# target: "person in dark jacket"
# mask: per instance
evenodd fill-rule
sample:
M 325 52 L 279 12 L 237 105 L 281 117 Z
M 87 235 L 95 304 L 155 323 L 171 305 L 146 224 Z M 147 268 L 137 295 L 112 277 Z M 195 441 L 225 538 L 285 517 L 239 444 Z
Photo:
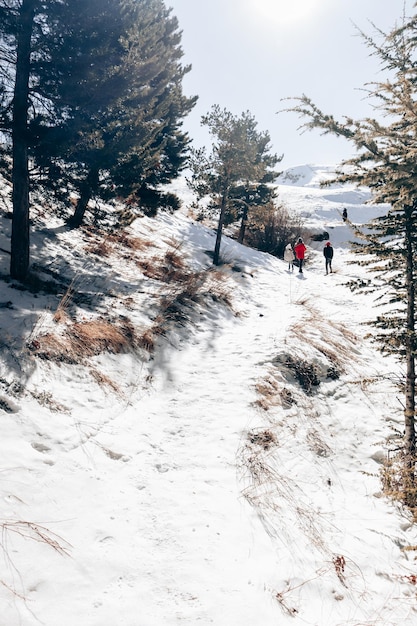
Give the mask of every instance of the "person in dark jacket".
M 329 268 L 331 273 L 332 273 L 332 261 L 334 253 L 333 247 L 332 246 L 330 242 L 327 242 L 325 248 L 324 246 L 323 254 L 325 258 L 325 262 L 326 274 L 328 274 Z
M 294 247 L 294 249 L 295 255 L 298 261 L 299 267 L 299 273 L 303 273 L 302 267 L 304 261 L 305 253 L 307 249 L 301 238 L 299 238 L 297 243 Z

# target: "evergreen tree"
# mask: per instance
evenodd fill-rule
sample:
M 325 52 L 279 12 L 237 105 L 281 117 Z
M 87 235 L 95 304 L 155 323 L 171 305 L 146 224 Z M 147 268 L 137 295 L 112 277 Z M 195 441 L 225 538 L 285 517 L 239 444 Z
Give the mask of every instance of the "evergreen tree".
M 13 153 L 13 212 L 11 254 L 11 276 L 24 280 L 29 264 L 29 155 L 34 166 L 31 171 L 31 185 L 35 180 L 56 190 L 76 188 L 79 192 L 79 201 L 74 219 L 75 224 L 81 223 L 89 198 L 103 190 L 104 194 L 147 190 L 155 204 L 158 194 L 158 184 L 172 179 L 183 165 L 189 140 L 180 128 L 182 120 L 195 103 L 195 98 L 186 98 L 181 91 L 181 79 L 189 69 L 181 66 L 180 34 L 176 18 L 172 17 L 161 0 L 0 0 L 0 53 L 2 60 L 0 79 L 0 130 L 5 138 L 4 145 Z
M 67 37 L 58 66 L 66 68 L 66 74 L 58 86 L 58 99 L 66 114 L 60 128 L 41 128 L 37 162 L 47 171 L 51 168 L 55 175 L 55 187 L 62 187 L 62 181 L 78 189 L 79 198 L 75 213 L 69 222 L 77 227 L 82 221 L 89 200 L 94 196 L 107 199 L 109 195 L 132 196 L 145 208 L 153 212 L 159 201 L 167 200 L 168 196 L 159 191 L 159 185 L 169 182 L 178 175 L 185 161 L 189 138 L 181 130 L 182 120 L 195 104 L 196 98 L 186 98 L 182 93 L 181 81 L 190 68 L 180 65 L 182 54 L 177 18 L 172 17 L 161 0 L 88 0 L 74 0 L 70 10 L 81 16 L 79 29 Z M 54 152 L 50 153 L 50 146 L 54 146 Z
M 12 159 L 11 176 L 13 184 L 12 200 L 13 206 L 10 273 L 13 278 L 25 280 L 29 266 L 29 155 L 33 153 L 38 139 L 36 129 L 41 127 L 56 128 L 60 122 L 60 116 L 68 116 L 68 111 L 57 102 L 57 87 L 67 70 L 62 66 L 57 68 L 56 59 L 61 53 L 67 35 L 79 27 L 79 16 L 70 10 L 76 4 L 75 0 L 0 0 L 0 51 L 2 62 L 2 71 L 0 75 L 0 90 L 2 107 L 0 122 L 6 151 L 11 149 Z
M 306 95 L 297 99 L 297 105 L 291 109 L 307 119 L 305 125 L 307 129 L 320 128 L 325 133 L 330 133 L 347 138 L 357 148 L 357 154 L 352 158 L 344 161 L 338 169 L 336 179 L 340 182 L 352 182 L 371 188 L 374 203 L 388 203 L 390 207 L 385 215 L 368 224 L 369 233 L 362 233 L 363 243 L 355 245 L 356 251 L 365 256 L 361 263 L 369 268 L 377 278 L 364 285 L 356 284 L 351 286 L 371 291 L 380 290 L 380 303 L 388 305 L 388 311 L 378 316 L 374 322 L 377 332 L 375 338 L 380 344 L 382 352 L 395 354 L 406 366 L 406 375 L 404 387 L 405 399 L 404 417 L 405 421 L 404 458 L 408 483 L 405 490 L 405 498 L 408 504 L 416 504 L 415 485 L 416 443 L 415 426 L 416 391 L 415 380 L 415 361 L 417 352 L 415 287 L 417 274 L 417 196 L 416 158 L 417 150 L 417 120 L 415 103 L 417 94 L 417 73 L 416 54 L 417 16 L 405 22 L 402 27 L 384 35 L 379 43 L 364 35 L 367 44 L 379 59 L 390 77 L 369 87 L 369 95 L 375 97 L 385 123 L 375 119 L 354 120 L 348 117 L 341 121 L 335 120 L 333 116 L 324 114 Z
M 191 160 L 192 176 L 189 183 L 200 199 L 208 196 L 210 200 L 209 208 L 219 213 L 213 261 L 215 265 L 219 265 L 222 230 L 229 213 L 238 210 L 242 216 L 241 237 L 243 241 L 245 225 L 250 207 L 256 204 L 268 203 L 274 196 L 274 191 L 267 186 L 267 182 L 272 182 L 279 174 L 272 169 L 280 159 L 275 155 L 269 155 L 269 134 L 257 131 L 255 118 L 248 111 L 236 116 L 214 104 L 210 113 L 202 117 L 202 124 L 207 126 L 214 141 L 211 154 L 207 155 L 205 149 L 195 150 Z

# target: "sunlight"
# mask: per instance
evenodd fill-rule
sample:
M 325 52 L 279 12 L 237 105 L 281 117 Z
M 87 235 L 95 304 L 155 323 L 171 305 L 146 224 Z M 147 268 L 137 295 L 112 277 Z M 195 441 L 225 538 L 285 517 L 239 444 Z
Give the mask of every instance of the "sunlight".
M 290 2 L 287 0 L 245 0 L 244 6 L 248 13 L 250 13 L 252 18 L 256 18 L 264 20 L 268 20 L 269 24 L 273 23 L 274 26 L 284 26 L 289 24 L 308 20 L 325 4 L 325 0 L 290 0 Z

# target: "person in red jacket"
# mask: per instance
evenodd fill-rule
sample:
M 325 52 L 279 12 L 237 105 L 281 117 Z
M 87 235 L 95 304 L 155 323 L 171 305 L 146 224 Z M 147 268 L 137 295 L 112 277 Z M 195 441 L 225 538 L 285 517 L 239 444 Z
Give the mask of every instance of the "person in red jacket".
M 294 247 L 294 251 L 297 259 L 299 263 L 299 272 L 303 274 L 302 268 L 306 249 L 307 249 L 301 238 L 299 238 L 297 243 Z

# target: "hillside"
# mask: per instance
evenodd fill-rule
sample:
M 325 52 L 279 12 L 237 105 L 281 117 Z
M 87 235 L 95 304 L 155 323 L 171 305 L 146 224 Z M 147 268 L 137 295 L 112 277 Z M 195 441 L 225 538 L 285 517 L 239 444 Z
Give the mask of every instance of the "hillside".
M 387 453 L 387 438 L 402 427 L 402 410 L 394 383 L 400 372 L 396 362 L 379 357 L 362 324 L 375 314 L 372 300 L 351 293 L 345 282 L 363 274 L 349 252 L 350 233 L 340 217 L 345 205 L 353 222 L 362 223 L 383 209 L 365 205 L 367 190 L 320 188 L 318 180 L 331 174 L 329 167 L 303 166 L 284 173 L 279 181 L 279 196 L 291 209 L 302 212 L 308 225 L 328 231 L 335 248 L 334 273 L 325 277 L 321 243 L 310 243 L 304 276 L 288 272 L 285 262 L 224 239 L 222 251 L 226 264 L 214 270 L 208 252 L 214 248 L 214 231 L 187 217 L 187 193 L 181 180 L 175 186 L 186 202 L 181 212 L 139 219 L 118 234 L 99 235 L 91 230 L 70 231 L 44 206 L 33 210 L 32 258 L 38 283 L 26 291 L 6 279 L 9 257 L 2 252 L 0 291 L 2 341 L 0 374 L 2 511 L 1 626 L 172 626 L 177 625 L 254 626 L 346 626 L 359 625 L 410 626 L 416 623 L 416 529 L 405 513 L 381 494 L 380 470 Z M 2 186 L 4 211 L 0 232 L 0 249 L 9 249 L 8 187 Z

